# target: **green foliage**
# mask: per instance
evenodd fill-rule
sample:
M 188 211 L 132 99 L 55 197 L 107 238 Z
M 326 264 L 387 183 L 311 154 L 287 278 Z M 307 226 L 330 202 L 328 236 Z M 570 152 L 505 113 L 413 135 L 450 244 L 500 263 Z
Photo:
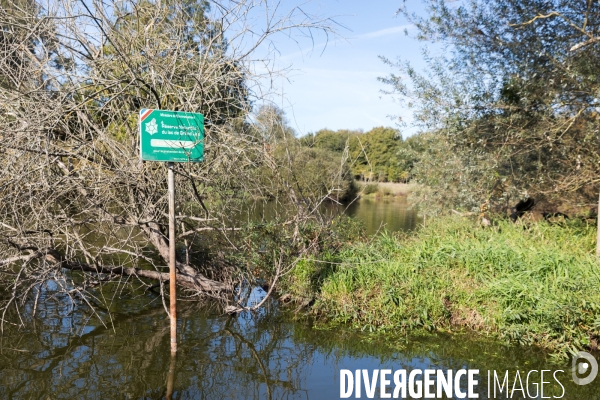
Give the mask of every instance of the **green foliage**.
M 341 153 L 345 151 L 349 139 L 353 136 L 360 134 L 360 131 L 356 131 L 342 130 L 334 131 L 327 129 L 322 129 L 313 134 L 311 133 L 299 139 L 302 146 L 314 147 L 329 150 L 333 152 Z
M 400 134 L 396 129 L 380 127 L 376 127 L 362 135 L 357 135 L 351 138 L 349 146 L 350 155 L 353 165 L 353 173 L 363 179 L 374 181 L 380 181 L 384 182 L 389 180 L 388 173 L 389 167 L 396 167 L 398 163 L 397 156 L 398 150 L 402 142 L 402 138 Z
M 274 171 L 268 164 L 259 168 L 257 172 L 267 187 L 270 187 L 270 193 L 262 193 L 270 197 L 279 197 L 280 194 L 289 192 L 290 188 L 294 190 L 297 202 L 302 202 L 312 209 L 326 197 L 337 200 L 343 200 L 350 199 L 356 193 L 351 172 L 343 151 L 334 151 L 322 137 L 339 137 L 336 132 L 331 135 L 324 131 L 319 132 L 313 142 L 314 137 L 304 137 L 296 140 L 293 130 L 286 119 L 284 111 L 274 106 L 263 106 L 258 110 L 255 124 L 251 127 L 257 139 L 264 143 L 270 154 L 272 162 L 281 167 Z M 275 176 L 282 177 L 288 186 L 272 186 L 269 182 L 276 182 Z
M 444 198 L 444 205 L 472 208 L 488 199 L 500 209 L 524 196 L 547 197 L 551 200 L 566 198 L 583 203 L 596 202 L 598 189 L 597 178 L 600 173 L 600 119 L 597 108 L 600 89 L 600 55 L 600 2 L 516 0 L 473 1 L 453 6 L 442 0 L 425 0 L 426 15 L 413 15 L 403 6 L 402 11 L 417 27 L 416 34 L 419 39 L 443 42 L 453 50 L 445 57 L 425 56 L 430 68 L 419 72 L 407 63 L 386 61 L 402 71 L 383 80 L 413 108 L 415 120 L 427 132 L 438 139 L 427 139 L 434 147 L 416 175 L 418 181 L 428 185 L 436 198 Z
M 342 247 L 347 245 L 353 241 L 365 239 L 364 228 L 360 222 L 342 215 L 334 218 L 325 226 L 314 221 L 300 226 L 298 230 L 281 218 L 276 219 L 263 223 L 251 223 L 245 226 L 237 234 L 240 245 L 237 252 L 232 252 L 226 257 L 229 264 L 241 266 L 245 273 L 255 278 L 258 283 L 270 283 L 277 272 L 277 266 L 281 264 L 288 265 L 294 265 L 292 272 L 294 284 L 284 282 L 285 291 L 290 291 L 299 296 L 310 296 L 314 288 L 320 287 L 323 278 L 327 273 L 328 263 L 312 263 L 319 255 L 329 258 L 334 257 Z M 303 254 L 303 259 L 297 261 L 298 254 Z
M 371 181 L 389 182 L 406 182 L 410 176 L 410 171 L 414 163 L 414 149 L 407 147 L 398 130 L 391 128 L 377 127 L 365 133 L 361 131 L 343 130 L 335 131 L 324 129 L 300 138 L 300 144 L 304 146 L 325 149 L 337 153 L 344 153 L 347 149 L 353 174 L 356 179 Z
M 365 195 L 376 193 L 379 191 L 379 186 L 376 184 L 366 184 L 362 192 Z
M 355 191 L 352 176 L 348 164 L 343 161 L 342 155 L 324 149 L 303 147 L 292 141 L 280 145 L 275 148 L 273 154 L 274 160 L 282 166 L 277 172 L 296 192 L 302 202 L 320 202 L 322 197 L 327 197 L 338 200 L 344 200 L 351 197 Z M 265 178 L 268 179 L 273 172 L 265 171 Z M 278 187 L 273 190 L 290 190 L 284 187 Z
M 299 261 L 296 266 L 286 278 L 281 283 L 280 291 L 291 295 L 297 300 L 312 300 L 317 296 L 324 282 L 334 273 L 337 263 L 340 262 L 339 251 L 346 246 L 357 241 L 362 241 L 366 239 L 364 227 L 360 221 L 342 215 L 332 220 L 328 229 L 320 232 L 319 242 L 317 247 L 318 251 L 314 252 L 307 257 Z
M 487 159 L 485 154 L 468 149 L 453 148 L 451 139 L 436 133 L 418 134 L 415 138 L 423 150 L 417 153 L 412 153 L 415 157 L 414 165 L 411 171 L 418 185 L 411 192 L 412 202 L 419 202 L 420 212 L 431 215 L 438 215 L 449 210 L 459 207 L 472 212 L 478 212 L 481 204 L 484 200 L 490 197 L 490 192 L 499 176 L 494 173 L 486 174 L 482 172 L 482 168 L 492 172 L 494 160 Z M 501 185 L 497 185 L 495 193 L 495 200 L 507 209 L 512 205 L 509 200 L 519 195 L 517 191 L 503 192 Z
M 325 314 L 337 322 L 348 323 L 359 329 L 394 330 L 452 330 L 466 327 L 485 332 L 511 342 L 544 347 L 564 356 L 573 349 L 590 349 L 590 340 L 600 338 L 600 332 L 595 324 L 600 315 L 600 295 L 597 290 L 600 280 L 600 274 L 594 252 L 595 228 L 575 220 L 563 226 L 540 223 L 524 229 L 522 224 L 501 223 L 493 228 L 482 228 L 465 219 L 446 218 L 432 222 L 411 236 L 396 237 L 385 235 L 372 241 L 347 246 L 340 250 L 320 286 L 311 289 L 318 294 L 315 310 Z M 323 261 L 331 261 L 332 257 L 325 255 Z

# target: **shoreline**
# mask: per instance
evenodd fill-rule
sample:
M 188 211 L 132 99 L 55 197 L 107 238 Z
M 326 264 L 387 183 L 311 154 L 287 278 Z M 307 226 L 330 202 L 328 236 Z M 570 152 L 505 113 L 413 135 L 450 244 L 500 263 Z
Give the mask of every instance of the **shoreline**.
M 399 198 L 397 197 L 406 198 L 413 191 L 417 184 L 412 184 L 388 182 L 367 182 L 354 180 L 354 184 L 356 185 L 359 197 L 380 199 L 381 198 Z
M 542 222 L 528 225 L 502 222 L 496 227 L 484 228 L 467 218 L 447 217 L 432 222 L 411 234 L 396 234 L 350 243 L 337 254 L 324 255 L 319 262 L 301 261 L 281 288 L 327 326 L 341 325 L 356 329 L 377 332 L 451 332 L 464 329 L 474 331 L 508 343 L 538 347 L 550 352 L 553 357 L 563 359 L 573 350 L 598 351 L 600 339 L 600 303 L 598 261 L 594 254 L 595 226 L 579 223 L 561 225 Z

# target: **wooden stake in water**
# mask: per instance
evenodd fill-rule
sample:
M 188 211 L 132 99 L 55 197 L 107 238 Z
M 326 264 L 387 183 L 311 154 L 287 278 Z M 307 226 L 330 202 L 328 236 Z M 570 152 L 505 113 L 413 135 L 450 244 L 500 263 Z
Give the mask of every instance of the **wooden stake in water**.
M 169 266 L 170 276 L 169 280 L 170 298 L 170 325 L 171 353 L 174 354 L 177 352 L 177 341 L 176 298 L 176 269 L 175 246 L 176 242 L 175 233 L 175 191 L 174 168 L 174 162 L 168 162 L 168 191 L 169 213 Z
M 172 400 L 172 398 L 174 390 L 174 381 L 176 365 L 176 353 L 172 352 L 171 355 L 170 360 L 170 364 L 167 377 L 167 385 L 166 400 Z

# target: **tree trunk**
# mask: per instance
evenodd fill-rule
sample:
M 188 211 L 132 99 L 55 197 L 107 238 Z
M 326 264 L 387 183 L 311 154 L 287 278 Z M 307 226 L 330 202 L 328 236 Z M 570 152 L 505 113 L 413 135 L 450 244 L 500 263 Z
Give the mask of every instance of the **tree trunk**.
M 29 254 L 0 260 L 0 266 L 8 264 L 15 261 L 22 261 L 27 262 L 34 259 L 42 258 L 51 263 L 63 268 L 70 270 L 77 270 L 87 272 L 128 276 L 134 276 L 156 280 L 162 282 L 168 282 L 170 278 L 170 274 L 161 272 L 130 267 L 128 268 L 121 266 L 103 266 L 86 264 L 72 259 L 67 259 L 57 250 L 53 248 L 47 248 L 43 249 L 33 249 L 29 250 Z M 212 280 L 197 272 L 192 268 L 177 261 L 177 269 L 182 272 L 178 273 L 176 279 L 176 283 L 183 288 L 206 293 L 215 293 L 232 291 L 232 287 L 228 284 Z
M 177 276 L 177 283 L 183 286 L 190 287 L 182 284 L 182 282 L 187 282 L 191 281 L 195 282 L 196 289 L 207 292 L 215 292 L 232 290 L 229 286 L 223 283 L 209 279 L 190 266 L 176 260 Z M 161 232 L 158 224 L 153 222 L 141 227 L 146 234 L 152 244 L 155 246 L 162 258 L 168 265 L 170 257 L 168 241 Z

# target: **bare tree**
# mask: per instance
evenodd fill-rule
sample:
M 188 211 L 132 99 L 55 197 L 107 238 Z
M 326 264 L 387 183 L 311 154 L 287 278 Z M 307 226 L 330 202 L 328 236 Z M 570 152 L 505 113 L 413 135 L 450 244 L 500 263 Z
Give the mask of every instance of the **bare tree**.
M 191 245 L 207 235 L 217 235 L 233 249 L 239 249 L 232 236 L 239 227 L 233 226 L 231 216 L 253 197 L 266 196 L 273 186 L 282 187 L 297 207 L 307 209 L 290 217 L 287 226 L 297 227 L 313 218 L 316 211 L 298 200 L 292 183 L 278 172 L 282 165 L 247 119 L 252 102 L 268 95 L 265 77 L 278 72 L 270 70 L 271 37 L 281 33 L 311 35 L 315 29 L 328 35 L 334 33 L 328 19 L 306 14 L 299 6 L 283 13 L 279 2 L 242 0 L 217 2 L 202 0 L 49 1 L 45 4 L 28 0 L 2 0 L 0 11 L 0 161 L 0 301 L 3 325 L 7 310 L 35 297 L 32 289 L 51 280 L 70 295 L 92 304 L 110 301 L 91 288 L 108 281 L 135 282 L 150 287 L 153 280 L 161 287 L 169 279 L 165 266 L 168 259 L 166 165 L 139 161 L 138 113 L 141 108 L 172 109 L 204 113 L 206 122 L 205 163 L 177 165 L 178 217 L 179 239 L 186 244 L 177 262 L 178 282 L 186 295 L 228 297 L 239 284 L 251 280 L 249 269 L 231 264 L 223 257 L 203 266 L 188 255 Z M 277 276 L 294 265 L 287 258 L 275 257 L 274 265 L 265 266 Z M 305 251 L 312 246 L 293 234 L 284 247 Z M 269 183 L 255 171 L 260 168 L 270 168 Z

